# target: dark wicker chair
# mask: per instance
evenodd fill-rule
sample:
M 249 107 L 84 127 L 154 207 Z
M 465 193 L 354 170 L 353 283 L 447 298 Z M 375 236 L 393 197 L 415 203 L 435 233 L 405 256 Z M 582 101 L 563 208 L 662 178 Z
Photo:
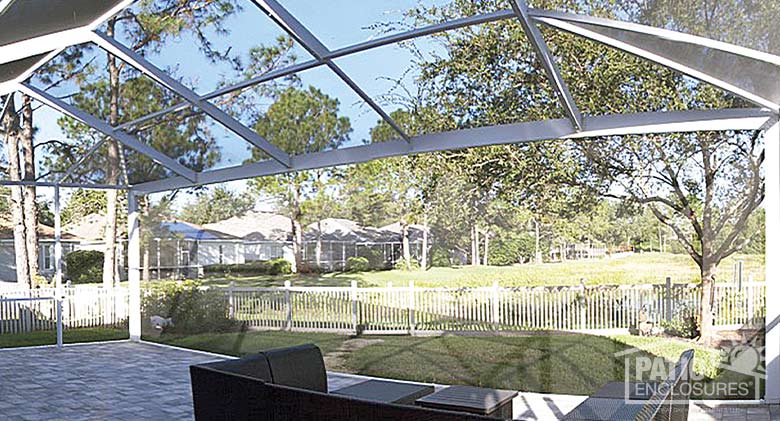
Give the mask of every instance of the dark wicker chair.
M 286 386 L 328 393 L 327 378 L 323 357 L 319 348 L 311 344 L 298 346 L 271 350 L 263 352 L 267 359 L 270 367 L 272 383 Z
M 190 366 L 195 419 L 199 421 L 226 420 L 393 420 L 415 421 L 488 420 L 492 418 L 462 413 L 403 405 L 380 403 L 327 393 L 327 378 L 320 350 L 314 344 L 268 351 L 239 359 Z
M 379 403 L 304 389 L 273 384 L 235 372 L 223 371 L 208 364 L 190 366 L 195 419 L 199 421 L 246 420 L 267 420 L 284 421 L 289 420 L 358 421 L 369 420 L 388 421 L 392 420 L 415 421 L 432 421 L 475 420 L 487 421 L 496 419 L 471 414 L 439 410 L 413 406 Z

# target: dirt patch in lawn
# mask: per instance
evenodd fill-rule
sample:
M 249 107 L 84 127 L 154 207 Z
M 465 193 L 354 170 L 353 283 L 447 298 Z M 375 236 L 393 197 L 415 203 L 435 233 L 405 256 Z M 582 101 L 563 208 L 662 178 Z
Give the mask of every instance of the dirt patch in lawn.
M 323 358 L 327 370 L 339 372 L 349 372 L 349 371 L 345 364 L 346 359 L 350 353 L 359 350 L 368 346 L 384 342 L 382 339 L 371 339 L 355 338 L 344 341 L 340 347 L 336 350 L 325 354 Z

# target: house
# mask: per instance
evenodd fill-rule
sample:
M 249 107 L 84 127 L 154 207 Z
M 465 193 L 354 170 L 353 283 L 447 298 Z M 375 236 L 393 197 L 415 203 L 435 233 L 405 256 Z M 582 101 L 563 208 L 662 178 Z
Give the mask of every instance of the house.
M 267 212 L 250 211 L 242 215 L 214 223 L 204 225 L 205 228 L 222 232 L 242 239 L 244 248 L 244 261 L 269 260 L 279 258 L 284 258 L 290 261 L 294 260 L 292 245 L 292 220 L 285 216 Z
M 184 221 L 164 221 L 148 235 L 149 268 L 159 278 L 169 276 L 199 277 L 202 273 L 203 266 L 219 264 L 239 264 L 245 262 L 243 240 L 239 237 Z
M 16 272 L 16 266 L 14 246 L 13 226 L 10 220 L 6 217 L 0 216 L 0 284 L 15 283 L 17 279 Z M 39 268 L 42 275 L 48 278 L 52 277 L 55 271 L 54 254 L 55 235 L 54 228 L 40 223 L 37 230 L 39 238 Z M 77 248 L 81 242 L 81 239 L 69 232 L 63 232 L 61 240 L 64 255 Z

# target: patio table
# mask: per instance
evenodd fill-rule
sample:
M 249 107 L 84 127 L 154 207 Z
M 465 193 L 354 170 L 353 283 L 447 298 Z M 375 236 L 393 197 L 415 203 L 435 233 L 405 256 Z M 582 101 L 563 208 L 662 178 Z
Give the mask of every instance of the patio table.
M 478 414 L 501 419 L 511 419 L 513 415 L 513 408 L 512 401 L 519 393 L 515 391 L 491 389 L 468 386 L 456 386 L 449 387 L 417 400 L 415 404 L 425 407 Z
M 434 392 L 434 386 L 428 385 L 379 380 L 369 380 L 364 382 L 333 391 L 333 394 L 343 395 L 376 402 L 412 405 L 417 399 Z

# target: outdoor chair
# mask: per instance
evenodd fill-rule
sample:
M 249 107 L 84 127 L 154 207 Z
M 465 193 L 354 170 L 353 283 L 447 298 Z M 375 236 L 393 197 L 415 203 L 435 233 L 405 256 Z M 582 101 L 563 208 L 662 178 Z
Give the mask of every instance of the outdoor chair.
M 636 418 L 636 421 L 686 421 L 688 417 L 689 401 L 691 389 L 690 380 L 690 371 L 692 366 L 694 354 L 694 349 L 684 351 L 669 377 L 662 383 L 659 386 L 644 406 Z
M 631 402 L 627 401 L 623 387 L 607 387 L 613 386 L 619 382 L 608 384 L 593 396 L 584 401 L 564 417 L 565 420 L 614 421 L 686 421 L 688 416 L 689 400 L 691 389 L 689 371 L 692 366 L 694 354 L 694 350 L 688 350 L 683 353 L 672 371 L 664 381 L 654 386 L 654 392 L 649 396 L 633 398 Z
M 328 393 L 327 378 L 323 357 L 319 348 L 312 344 L 298 346 L 271 350 L 263 352 L 267 359 L 270 369 L 272 382 L 275 384 Z

